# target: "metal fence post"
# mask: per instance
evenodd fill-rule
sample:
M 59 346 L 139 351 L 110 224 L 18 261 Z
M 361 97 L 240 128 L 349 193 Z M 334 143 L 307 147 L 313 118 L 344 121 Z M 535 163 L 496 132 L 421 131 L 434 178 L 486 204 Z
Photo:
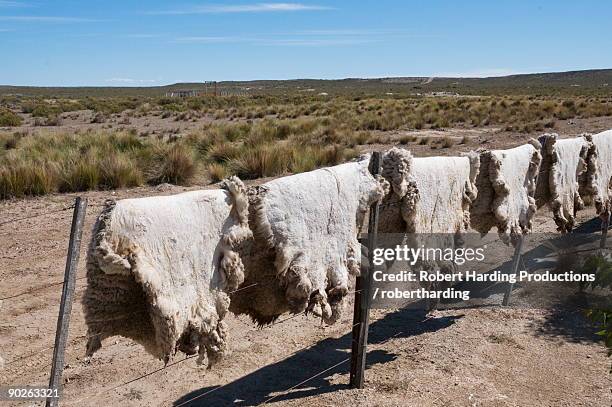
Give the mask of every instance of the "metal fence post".
M 69 330 L 70 317 L 74 296 L 76 281 L 76 275 L 79 258 L 82 234 L 87 204 L 87 200 L 77 196 L 75 203 L 72 222 L 62 293 L 56 331 L 56 335 L 49 388 L 53 389 L 57 389 L 58 397 L 61 392 L 61 381 L 64 365 L 65 348 L 67 343 Z M 53 407 L 58 406 L 59 398 L 48 398 L 46 401 L 46 407 Z

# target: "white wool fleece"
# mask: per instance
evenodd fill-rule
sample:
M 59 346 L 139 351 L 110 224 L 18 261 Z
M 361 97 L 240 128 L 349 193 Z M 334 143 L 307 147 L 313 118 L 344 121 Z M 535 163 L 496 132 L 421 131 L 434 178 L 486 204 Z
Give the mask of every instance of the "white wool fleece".
M 278 277 L 284 284 L 286 297 L 292 311 L 297 312 L 316 306 L 326 322 L 331 323 L 336 321 L 342 308 L 342 298 L 347 294 L 349 274 L 359 274 L 361 251 L 357 239 L 358 229 L 370 204 L 379 199 L 385 194 L 384 183 L 374 178 L 368 170 L 369 158 L 364 158 L 358 161 L 277 179 L 262 185 L 257 211 L 257 226 L 276 253 L 275 265 Z
M 402 208 L 402 214 L 407 224 L 407 232 L 412 233 L 454 233 L 466 230 L 469 225 L 469 208 L 476 195 L 475 179 L 478 173 L 479 162 L 476 155 L 460 157 L 430 157 L 413 159 L 410 174 L 414 181 L 416 188 L 406 194 Z
M 386 197 L 381 207 L 379 230 L 383 233 L 394 233 L 403 234 L 403 243 L 411 247 L 451 248 L 461 244 L 460 235 L 469 229 L 470 207 L 477 194 L 475 182 L 480 169 L 480 157 L 475 151 L 460 157 L 439 157 L 413 158 L 409 151 L 395 147 L 386 153 L 383 162 L 383 174 L 393 187 L 393 193 Z M 452 262 L 438 261 L 417 261 L 412 270 L 453 272 L 455 268 Z M 421 282 L 429 290 L 442 288 L 439 284 Z M 436 302 L 428 302 L 428 309 L 436 308 Z
M 590 152 L 588 161 L 588 175 L 590 192 L 595 202 L 597 213 L 602 215 L 609 214 L 612 209 L 612 130 L 609 130 L 587 137 L 593 143 L 593 150 Z
M 576 212 L 584 206 L 579 191 L 579 177 L 587 171 L 586 159 L 590 144 L 584 137 L 580 137 L 569 139 L 558 139 L 557 134 L 549 134 L 542 137 L 544 141 L 543 152 L 546 156 L 542 163 L 549 163 L 548 179 L 543 181 L 548 183 L 550 200 L 549 204 L 553 212 L 555 221 L 559 230 L 563 233 L 569 232 L 573 229 Z
M 537 209 L 534 196 L 536 187 L 536 181 L 541 161 L 540 144 L 535 140 L 531 140 L 529 144 L 506 150 L 481 151 L 481 163 L 480 176 L 477 183 L 478 191 L 478 197 L 472 212 L 472 227 L 483 233 L 487 233 L 492 226 L 496 226 L 502 240 L 507 243 L 515 243 L 518 236 L 531 230 L 532 219 Z
M 226 349 L 226 328 L 223 319 L 230 304 L 226 291 L 235 289 L 244 279 L 242 262 L 232 247 L 251 235 L 247 222 L 248 210 L 242 182 L 235 177 L 225 183 L 227 190 L 210 190 L 189 192 L 176 195 L 122 200 L 108 207 L 96 226 L 88 261 L 88 288 L 84 300 L 86 316 L 90 332 L 95 334 L 87 352 L 92 353 L 101 345 L 101 339 L 116 334 L 123 334 L 140 342 L 155 356 L 167 360 L 178 350 L 189 349 L 193 352 L 198 346 L 202 360 L 205 351 L 211 365 Z M 122 305 L 124 295 L 136 297 L 141 296 L 148 323 L 143 323 L 142 333 L 131 334 L 129 329 L 98 322 L 126 311 Z M 140 324 L 134 318 L 131 323 Z

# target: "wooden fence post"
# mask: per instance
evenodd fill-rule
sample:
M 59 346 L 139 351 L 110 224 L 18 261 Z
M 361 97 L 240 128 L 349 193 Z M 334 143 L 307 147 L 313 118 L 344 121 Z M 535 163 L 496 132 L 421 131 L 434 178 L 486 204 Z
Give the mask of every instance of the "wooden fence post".
M 377 235 L 379 211 L 379 207 L 380 203 L 377 201 L 370 206 L 369 216 L 367 248 L 368 266 L 362 268 L 362 273 L 356 280 L 354 311 L 352 334 L 350 384 L 352 388 L 363 388 L 366 362 L 368 330 L 369 328 L 369 314 L 370 310 L 372 278 L 373 253 L 377 243 Z M 370 164 L 370 172 L 375 176 L 380 174 L 381 170 L 381 152 L 374 152 L 371 157 Z
M 79 258 L 82 234 L 87 204 L 87 200 L 77 196 L 75 203 L 72 221 L 65 273 L 59 312 L 56 331 L 56 335 L 51 373 L 49 384 L 49 389 L 57 389 L 58 396 L 61 394 L 62 376 L 64 365 L 65 348 L 67 343 L 69 330 L 70 317 L 74 296 L 76 280 L 76 275 Z M 58 406 L 59 398 L 48 398 L 46 401 L 46 407 L 53 407 Z

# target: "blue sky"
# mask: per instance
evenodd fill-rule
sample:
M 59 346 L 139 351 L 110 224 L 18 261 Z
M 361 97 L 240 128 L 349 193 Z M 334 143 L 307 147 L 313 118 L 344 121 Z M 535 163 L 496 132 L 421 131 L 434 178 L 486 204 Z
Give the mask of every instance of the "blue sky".
M 0 84 L 63 86 L 101 85 L 106 86 L 150 86 L 185 81 L 404 76 L 495 76 L 516 73 L 601 68 L 612 68 L 612 1 L 525 0 L 451 1 L 438 0 L 374 1 L 219 1 L 84 1 L 0 0 Z

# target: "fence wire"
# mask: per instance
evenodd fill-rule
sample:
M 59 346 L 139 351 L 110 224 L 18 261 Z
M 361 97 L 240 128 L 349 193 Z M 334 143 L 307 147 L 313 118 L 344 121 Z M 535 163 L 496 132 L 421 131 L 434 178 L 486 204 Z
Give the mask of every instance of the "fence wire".
M 73 205 L 56 210 L 43 212 L 38 214 L 13 219 L 6 221 L 0 222 L 0 226 L 2 226 L 22 221 L 37 218 L 48 215 L 63 212 L 72 209 L 74 209 L 74 203 Z
M 63 285 L 66 281 L 64 280 L 48 284 L 47 285 L 34 288 L 25 291 L 17 294 L 6 297 L 0 298 L 0 301 L 9 300 L 7 299 L 12 299 L 26 295 L 32 294 L 46 289 L 54 286 Z M 76 281 L 82 280 L 87 278 L 86 276 L 82 276 L 77 278 L 76 278 L 75 282 Z
M 149 378 L 160 372 L 196 357 L 198 355 L 189 355 L 184 358 L 168 364 L 162 367 L 146 373 L 78 400 L 64 403 L 68 405 L 73 405 L 89 399 L 97 397 L 133 383 Z M 326 368 L 286 389 L 283 393 L 271 397 L 262 402 L 260 405 L 265 405 L 277 399 L 287 393 L 309 382 L 331 370 L 349 361 L 350 357 L 349 357 L 331 366 Z M 60 209 L 30 216 L 23 217 L 0 222 L 0 226 L 6 225 L 26 220 L 66 211 L 74 208 L 74 204 Z M 0 298 L 0 301 L 8 300 L 35 293 L 53 286 L 63 285 L 66 281 L 59 281 L 44 286 L 31 289 L 8 297 Z M 34 357 L 54 348 L 54 346 L 49 346 L 38 350 L 30 354 L 18 357 L 7 362 L 5 362 L 5 366 L 12 365 L 20 361 Z M 221 386 L 214 388 L 203 394 L 194 397 L 174 407 L 180 407 L 201 399 L 231 384 L 231 382 Z M 264 330 L 277 326 L 303 315 L 303 313 L 298 313 L 263 327 L 253 329 L 252 332 Z M 74 338 L 72 342 L 87 340 L 93 337 L 101 335 L 103 333 L 96 333 L 94 334 L 84 335 Z M 400 331 L 395 334 L 382 341 L 370 344 L 381 346 L 404 332 Z M 254 283 L 229 292 L 230 295 L 259 285 L 259 283 Z M 117 318 L 110 319 L 108 321 L 128 318 L 132 315 L 144 312 L 142 311 L 136 311 Z M 311 347 L 313 345 L 308 345 L 297 350 L 284 358 L 288 358 Z M 381 207 L 399 205 L 399 203 L 390 203 L 388 204 L 381 204 Z M 236 321 L 246 326 L 249 325 L 236 317 Z M 353 294 L 363 290 L 354 290 L 347 294 Z M 77 281 L 87 278 L 83 276 L 76 279 Z M 356 326 L 361 323 L 352 324 L 351 330 Z M 102 205 L 89 205 L 92 206 L 104 206 Z M 420 322 L 426 322 L 426 319 Z

